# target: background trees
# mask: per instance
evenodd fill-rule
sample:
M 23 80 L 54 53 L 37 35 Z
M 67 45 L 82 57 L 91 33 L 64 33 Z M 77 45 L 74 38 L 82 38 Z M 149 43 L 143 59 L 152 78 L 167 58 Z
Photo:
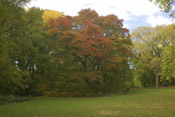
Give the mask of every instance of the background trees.
M 0 10 L 1 14 L 0 21 L 0 95 L 7 95 L 11 94 L 16 95 L 41 95 L 47 91 L 53 91 L 62 93 L 66 95 L 66 93 L 76 93 L 85 95 L 104 94 L 120 92 L 125 92 L 128 82 L 131 84 L 134 76 L 135 85 L 146 86 L 154 86 L 159 87 L 160 83 L 167 83 L 174 84 L 175 75 L 174 74 L 174 39 L 175 35 L 174 33 L 175 25 L 165 25 L 154 27 L 140 27 L 133 31 L 132 35 L 133 45 L 130 37 L 129 30 L 123 27 L 123 21 L 113 14 L 105 16 L 99 16 L 96 11 L 89 9 L 84 9 L 79 12 L 77 16 L 65 16 L 64 14 L 57 11 L 49 10 L 43 10 L 34 7 L 29 9 L 24 9 L 24 5 L 30 1 L 28 0 L 16 0 L 10 1 L 0 0 Z
M 15 1 L 1 1 L 0 8 L 2 12 L 2 17 L 0 17 L 1 30 L 0 37 L 0 50 L 1 54 L 0 59 L 0 71 L 1 75 L 0 76 L 1 86 L 0 93 L 4 95 L 12 94 L 17 95 L 40 95 L 46 91 L 73 92 L 79 92 L 87 94 L 108 93 L 123 91 L 126 86 L 125 83 L 131 79 L 127 73 L 131 73 L 128 62 L 128 59 L 131 55 L 131 47 L 132 45 L 128 29 L 123 28 L 122 20 L 118 19 L 116 15 L 100 16 L 94 10 L 88 9 L 81 10 L 77 16 L 73 17 L 69 16 L 65 16 L 61 13 L 56 11 L 44 10 L 37 8 L 24 9 L 23 6 L 30 1 L 24 0 L 17 0 Z
M 156 87 L 158 87 L 160 82 L 163 83 L 167 82 L 172 83 L 174 82 L 174 78 L 172 75 L 170 79 L 169 72 L 171 75 L 173 74 L 171 70 L 170 64 L 166 61 L 169 60 L 171 60 L 169 62 L 172 63 L 172 64 L 175 62 L 170 62 L 174 60 L 173 57 L 172 50 L 173 52 L 174 42 L 174 25 L 168 25 L 170 26 L 163 25 L 162 26 L 158 26 L 153 28 L 151 27 L 141 27 L 136 29 L 132 34 L 132 38 L 134 42 L 134 49 L 135 57 L 134 61 L 135 65 L 135 80 L 138 79 L 143 86 L 150 85 L 152 86 L 154 83 L 155 81 Z M 168 58 L 168 56 L 170 57 L 171 55 L 171 58 Z

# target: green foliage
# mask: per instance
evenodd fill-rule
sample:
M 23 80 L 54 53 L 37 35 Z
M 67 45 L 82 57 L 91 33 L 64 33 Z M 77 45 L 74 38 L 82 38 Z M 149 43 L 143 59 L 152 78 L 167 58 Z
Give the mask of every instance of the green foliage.
M 173 18 L 175 18 L 175 10 L 173 8 L 175 4 L 175 1 L 173 0 L 150 0 L 150 1 L 155 3 L 161 10 L 165 12 L 170 13 L 170 16 Z
M 20 32 L 22 28 L 21 28 L 23 24 L 22 19 L 24 11 L 22 7 L 22 6 L 26 4 L 29 0 L 1 0 L 0 3 L 0 15 L 1 13 L 0 22 L 0 82 L 1 80 L 0 89 L 0 95 L 12 94 L 16 94 L 14 93 L 20 89 L 18 88 L 22 86 L 20 72 L 21 71 L 17 69 L 15 65 L 15 61 L 13 61 L 13 57 L 11 55 L 11 50 L 14 46 L 14 39 L 19 39 L 19 34 L 20 36 L 19 30 Z
M 174 66 L 173 68 L 174 62 L 174 57 L 173 59 L 174 53 L 173 54 L 174 48 L 174 32 L 175 30 L 174 25 L 170 25 L 166 26 L 167 25 L 161 25 L 163 26 L 158 26 L 153 28 L 151 27 L 142 27 L 138 28 L 132 33 L 132 37 L 134 41 L 134 46 L 133 50 L 135 55 L 134 59 L 133 57 L 135 80 L 134 78 L 135 83 L 139 86 L 153 86 L 155 83 L 157 88 L 159 86 L 159 82 L 161 83 L 168 82 L 174 84 L 174 76 L 173 78 L 174 71 L 173 73 Z M 172 66 L 169 65 L 171 64 Z
M 160 80 L 164 83 L 168 82 L 174 84 L 175 84 L 175 66 L 174 68 L 175 64 L 175 57 L 174 52 L 175 54 L 174 50 L 175 51 L 174 45 L 172 46 L 171 46 L 164 48 L 164 52 L 162 57 L 162 61 L 161 70 L 162 70 L 161 74 L 161 78 Z

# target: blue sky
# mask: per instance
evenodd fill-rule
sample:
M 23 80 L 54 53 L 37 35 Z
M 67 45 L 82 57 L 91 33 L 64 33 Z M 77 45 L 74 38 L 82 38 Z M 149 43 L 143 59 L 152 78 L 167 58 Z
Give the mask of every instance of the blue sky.
M 128 28 L 131 31 L 136 28 L 140 26 L 154 26 L 164 24 L 172 24 L 173 22 L 171 18 L 169 17 L 167 13 L 165 13 L 161 12 L 157 6 L 147 0 L 32 0 L 31 5 L 30 3 L 29 7 L 33 7 L 34 6 L 39 7 L 43 9 L 47 9 L 54 10 L 61 12 L 62 12 L 66 15 L 68 15 L 75 16 L 81 9 L 90 8 L 97 11 L 98 14 L 104 16 L 110 14 L 114 14 L 118 16 L 119 18 L 124 20 L 123 25 L 124 23 L 124 27 Z

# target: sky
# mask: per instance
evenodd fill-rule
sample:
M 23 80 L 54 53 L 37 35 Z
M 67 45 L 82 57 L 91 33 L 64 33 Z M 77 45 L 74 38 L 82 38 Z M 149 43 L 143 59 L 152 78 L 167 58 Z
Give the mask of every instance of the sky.
M 161 12 L 159 8 L 153 3 L 148 0 L 32 0 L 28 7 L 33 7 L 33 6 L 42 8 L 43 9 L 47 9 L 59 11 L 64 13 L 64 15 L 76 16 L 80 10 L 87 8 L 90 8 L 94 10 L 101 16 L 105 16 L 111 14 L 115 14 L 119 19 L 123 19 L 124 20 L 123 25 L 131 31 L 132 31 L 136 28 L 142 26 L 153 26 L 164 24 L 170 24 L 174 23 L 167 13 Z

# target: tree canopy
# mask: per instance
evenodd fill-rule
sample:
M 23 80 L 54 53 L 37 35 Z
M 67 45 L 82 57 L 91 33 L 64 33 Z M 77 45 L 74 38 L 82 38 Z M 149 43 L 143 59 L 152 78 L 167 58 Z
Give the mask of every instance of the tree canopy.
M 134 42 L 134 47 L 133 49 L 135 57 L 133 59 L 135 67 L 135 83 L 136 81 L 138 85 L 147 86 L 145 85 L 153 86 L 155 81 L 156 87 L 159 87 L 160 83 L 170 83 L 174 84 L 173 67 L 168 66 L 174 63 L 173 51 L 174 45 L 174 32 L 175 30 L 174 25 L 165 26 L 167 25 L 161 25 L 163 26 L 151 27 L 141 27 L 136 29 L 132 34 L 132 38 Z M 169 58 L 171 55 L 171 59 Z
M 175 18 L 175 8 L 174 10 L 175 4 L 175 0 L 150 0 L 150 1 L 155 3 L 162 11 L 169 13 L 172 18 Z

